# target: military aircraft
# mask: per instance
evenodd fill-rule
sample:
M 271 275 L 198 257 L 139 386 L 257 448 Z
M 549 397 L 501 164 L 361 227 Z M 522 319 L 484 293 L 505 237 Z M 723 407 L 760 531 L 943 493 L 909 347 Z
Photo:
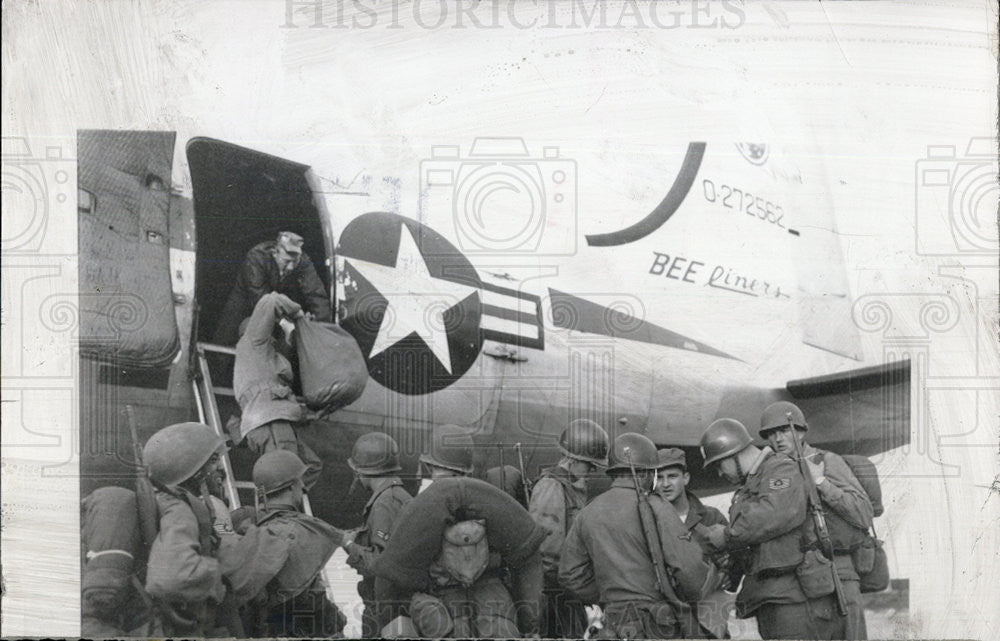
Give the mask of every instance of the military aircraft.
M 843 453 L 874 454 L 909 442 L 909 363 L 864 361 L 829 202 L 823 199 L 822 172 L 765 143 L 669 141 L 637 165 L 642 195 L 602 194 L 586 162 L 562 157 L 555 146 L 532 151 L 519 137 L 497 137 L 435 147 L 413 169 L 418 195 L 394 208 L 377 207 L 378 184 L 393 181 L 349 167 L 328 174 L 301 148 L 292 159 L 233 142 L 195 136 L 184 143 L 191 197 L 173 185 L 175 133 L 91 130 L 79 134 L 82 493 L 106 483 L 128 484 L 137 472 L 130 427 L 141 442 L 168 423 L 239 414 L 231 393 L 232 350 L 210 341 L 247 249 L 286 230 L 297 231 L 329 293 L 334 319 L 357 340 L 370 376 L 361 398 L 300 432 L 325 462 L 324 474 L 311 495 L 314 512 L 338 525 L 356 525 L 366 497 L 353 494 L 346 459 L 357 436 L 376 429 L 393 435 L 401 446 L 405 480 L 412 491 L 419 482 L 418 456 L 427 449 L 432 426 L 449 423 L 467 427 L 474 438 L 477 474 L 502 462 L 516 464 L 514 444 L 520 444 L 529 478 L 558 459 L 557 438 L 572 418 L 592 418 L 614 435 L 626 431 L 643 432 L 660 446 L 681 446 L 688 454 L 696 489 L 719 491 L 714 475 L 701 473 L 700 434 L 717 417 L 735 417 L 754 431 L 761 410 L 776 399 L 794 400 L 809 416 L 813 444 Z M 235 477 L 247 478 L 252 459 L 244 447 L 231 451 Z

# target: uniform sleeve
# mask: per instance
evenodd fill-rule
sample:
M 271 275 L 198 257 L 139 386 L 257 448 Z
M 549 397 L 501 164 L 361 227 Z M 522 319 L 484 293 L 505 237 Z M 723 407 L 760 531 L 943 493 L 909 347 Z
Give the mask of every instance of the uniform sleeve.
M 597 603 L 599 599 L 599 592 L 595 578 L 593 564 L 585 545 L 580 528 L 580 522 L 578 518 L 570 529 L 562 549 L 559 562 L 558 580 L 563 587 L 576 594 L 581 601 L 588 604 Z
M 566 534 L 565 514 L 566 514 L 564 493 L 561 484 L 553 478 L 544 477 L 537 482 L 532 492 L 528 511 L 537 524 L 547 531 L 547 536 L 542 542 L 540 548 L 543 571 L 547 583 L 554 585 L 558 580 L 560 554 Z
M 738 548 L 761 543 L 786 533 L 800 526 L 806 518 L 806 497 L 804 484 L 796 463 L 782 456 L 761 473 L 759 494 L 742 497 L 732 515 L 732 522 L 726 529 L 727 548 Z
M 332 317 L 330 304 L 326 288 L 318 275 L 312 262 L 307 256 L 303 255 L 300 265 L 301 271 L 299 278 L 300 287 L 307 310 L 315 315 L 317 321 L 331 322 Z
M 717 509 L 706 505 L 705 510 L 705 514 L 702 523 L 707 526 L 719 524 L 726 526 L 729 524 L 727 518 Z
M 264 345 L 269 341 L 275 325 L 281 318 L 295 316 L 302 307 L 283 294 L 272 292 L 266 294 L 257 302 L 243 338 L 251 341 L 253 345 Z
M 372 569 L 375 561 L 382 552 L 389 540 L 395 520 L 404 504 L 397 497 L 391 497 L 387 500 L 379 500 L 373 505 L 366 523 L 370 546 L 365 546 L 355 543 L 348 546 L 348 563 L 363 576 L 374 576 Z
M 198 525 L 195 515 L 186 504 L 178 499 L 159 500 L 160 512 L 160 530 L 151 547 L 147 568 L 146 589 L 151 596 L 171 601 L 197 602 L 212 599 L 220 603 L 225 594 L 220 565 L 216 559 L 203 554 L 200 547 Z
M 250 525 L 243 536 L 229 537 L 235 540 L 220 549 L 219 559 L 222 572 L 238 605 L 242 605 L 251 601 L 266 601 L 265 588 L 284 566 L 290 554 L 289 539 L 272 532 L 270 528 Z
M 263 296 L 271 292 L 273 288 L 268 281 L 268 268 L 265 261 L 273 259 L 269 252 L 251 250 L 242 267 L 242 278 L 246 286 L 248 301 L 251 307 L 255 306 Z
M 823 458 L 825 465 L 824 475 L 826 479 L 823 483 L 817 486 L 817 490 L 823 503 L 828 506 L 848 523 L 866 531 L 872 525 L 873 515 L 873 508 L 866 493 L 843 458 L 835 454 L 827 452 Z

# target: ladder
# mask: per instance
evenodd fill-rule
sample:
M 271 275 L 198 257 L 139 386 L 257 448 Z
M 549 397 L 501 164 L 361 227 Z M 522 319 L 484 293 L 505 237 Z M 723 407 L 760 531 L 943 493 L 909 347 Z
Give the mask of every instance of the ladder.
M 202 342 L 196 342 L 198 369 L 192 380 L 192 384 L 200 422 L 208 424 L 218 436 L 224 440 L 229 440 L 219 413 L 218 396 L 227 396 L 235 399 L 235 394 L 232 388 L 214 387 L 206 353 L 212 353 L 231 356 L 226 362 L 235 362 L 236 349 L 230 347 Z M 225 474 L 225 491 L 231 511 L 242 506 L 238 490 L 255 491 L 255 485 L 250 481 L 237 481 L 234 476 L 232 463 L 227 450 L 220 458 Z

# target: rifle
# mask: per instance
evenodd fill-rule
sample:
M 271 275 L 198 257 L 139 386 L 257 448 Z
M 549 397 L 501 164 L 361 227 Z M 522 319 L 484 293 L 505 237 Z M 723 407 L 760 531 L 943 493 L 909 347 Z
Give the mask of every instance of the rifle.
M 812 518 L 815 530 L 824 554 L 830 561 L 831 569 L 839 616 L 847 616 L 847 605 L 845 593 L 834 562 L 834 547 L 826 524 L 825 517 L 814 479 L 803 456 L 796 429 L 790 420 L 791 438 L 794 445 L 797 463 L 801 475 L 807 486 L 807 498 L 808 508 Z
M 133 445 L 134 456 L 137 467 L 136 488 L 137 502 L 140 530 L 147 549 L 151 546 L 157 535 L 159 528 L 157 503 L 154 490 L 143 461 L 142 449 L 139 444 L 132 405 L 126 405 L 127 420 Z
M 626 447 L 624 453 L 628 463 L 637 497 L 637 503 L 640 523 L 643 533 L 647 549 L 650 554 L 652 561 L 658 589 L 670 602 L 679 602 L 665 573 L 666 567 L 655 516 L 646 496 L 641 489 L 631 456 L 630 448 Z
M 504 447 L 502 442 L 498 442 L 497 445 L 498 449 L 500 482 L 501 489 L 507 493 L 505 464 L 504 457 Z
M 514 446 L 518 458 L 519 470 L 521 474 L 522 484 L 525 496 L 525 504 L 530 506 L 530 498 L 531 486 L 526 473 L 521 448 L 521 443 L 517 442 Z

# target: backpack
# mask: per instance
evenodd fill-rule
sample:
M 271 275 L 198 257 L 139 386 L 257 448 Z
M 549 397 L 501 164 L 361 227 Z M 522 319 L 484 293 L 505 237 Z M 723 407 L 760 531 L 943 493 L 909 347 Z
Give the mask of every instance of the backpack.
M 884 590 L 888 587 L 890 580 L 887 557 L 883 547 L 883 541 L 878 539 L 873 525 L 870 535 L 859 547 L 852 551 L 852 561 L 860 579 L 859 588 L 862 593 L 877 592 Z M 871 502 L 874 516 L 877 517 L 883 514 L 882 492 L 876 467 L 867 457 L 859 455 L 841 455 L 851 469 Z
M 872 503 L 874 517 L 881 516 L 885 510 L 882 501 L 882 491 L 876 467 L 867 457 L 860 455 L 841 455 L 852 471 Z
M 446 572 L 448 576 L 468 588 L 482 575 L 488 564 L 490 555 L 485 520 L 477 519 L 455 523 L 444 530 L 440 556 L 436 563 Z

